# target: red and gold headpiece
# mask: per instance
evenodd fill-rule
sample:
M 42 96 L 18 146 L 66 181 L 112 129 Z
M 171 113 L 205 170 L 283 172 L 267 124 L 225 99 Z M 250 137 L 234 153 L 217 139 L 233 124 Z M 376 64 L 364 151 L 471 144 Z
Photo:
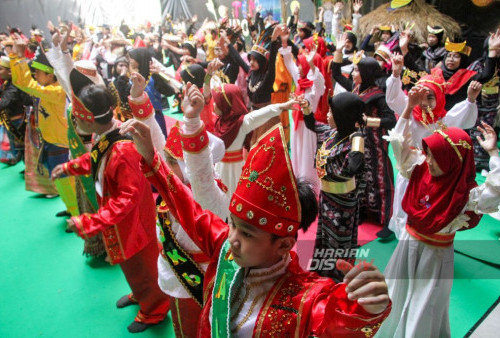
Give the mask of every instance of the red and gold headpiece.
M 180 125 L 178 121 L 171 129 L 166 140 L 165 151 L 177 160 L 184 161 L 181 140 Z
M 282 126 L 276 125 L 260 138 L 259 142 L 251 148 L 239 180 L 237 188 L 232 197 L 229 209 L 231 213 L 248 223 L 267 232 L 280 236 L 292 236 L 297 233 L 301 220 L 301 207 L 296 183 L 289 157 Z

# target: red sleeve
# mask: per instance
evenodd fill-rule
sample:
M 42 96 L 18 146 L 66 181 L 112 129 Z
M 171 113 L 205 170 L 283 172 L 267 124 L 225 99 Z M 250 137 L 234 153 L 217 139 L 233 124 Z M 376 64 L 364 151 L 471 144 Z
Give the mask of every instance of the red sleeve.
M 188 235 L 203 252 L 212 260 L 217 260 L 221 248 L 228 235 L 228 225 L 216 215 L 207 210 L 203 210 L 200 206 L 194 199 L 190 190 L 173 173 L 167 165 L 156 152 L 151 166 L 148 166 L 143 159 L 141 163 L 144 172 L 150 183 L 154 185 L 169 208 L 173 216 L 176 218 Z
M 347 298 L 347 294 L 345 290 L 346 284 L 340 283 L 333 286 L 333 287 L 319 297 L 313 308 L 313 333 L 320 337 L 361 337 L 359 338 L 373 337 L 380 327 L 382 322 L 390 314 L 392 303 L 387 306 L 386 310 L 379 314 L 372 314 L 364 310 L 362 306 L 356 301 L 352 301 Z
M 142 185 L 147 184 L 145 180 L 141 178 L 138 163 L 141 157 L 135 150 L 132 152 L 129 146 L 120 151 L 114 148 L 113 155 L 110 155 L 105 171 L 106 180 L 109 185 L 113 185 L 113 191 L 103 204 L 95 214 L 83 214 L 72 218 L 78 230 L 78 235 L 84 238 L 95 236 L 106 228 L 113 225 L 118 224 L 124 220 L 136 204 L 141 195 Z
M 90 152 L 83 155 L 64 164 L 63 167 L 65 174 L 72 176 L 88 175 L 91 174 L 91 163 Z
M 134 99 L 133 100 L 131 96 L 128 97 L 128 102 L 133 114 L 135 118 L 141 120 L 147 118 L 152 114 L 154 113 L 154 108 L 151 102 L 147 93 L 143 91 L 143 95 L 142 97 L 138 99 Z

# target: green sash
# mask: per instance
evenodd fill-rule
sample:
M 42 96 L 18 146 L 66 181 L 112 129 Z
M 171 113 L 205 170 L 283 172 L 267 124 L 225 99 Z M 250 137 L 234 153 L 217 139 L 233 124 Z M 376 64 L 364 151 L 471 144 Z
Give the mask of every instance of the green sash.
M 178 280 L 191 297 L 201 308 L 203 305 L 203 284 L 204 274 L 202 270 L 192 258 L 180 245 L 173 234 L 170 221 L 168 217 L 169 211 L 165 212 L 157 212 L 158 216 L 158 225 L 160 228 L 160 239 L 163 248 L 161 254 L 169 264 L 174 272 Z
M 234 296 L 234 292 L 240 288 L 242 284 L 244 275 L 244 269 L 240 267 L 234 262 L 229 243 L 226 239 L 220 253 L 214 287 L 212 297 L 212 318 L 211 329 L 213 338 L 226 338 L 231 336 L 230 329 L 231 308 L 232 298 Z
M 68 106 L 67 112 L 68 130 L 68 134 L 69 148 L 73 159 L 77 158 L 88 152 L 80 136 L 77 134 L 76 129 L 71 111 L 71 105 Z M 83 175 L 81 176 L 76 176 L 76 179 L 80 180 L 81 184 L 83 188 L 84 195 L 88 200 L 92 206 L 95 212 L 99 209 L 96 196 L 95 183 L 91 175 Z

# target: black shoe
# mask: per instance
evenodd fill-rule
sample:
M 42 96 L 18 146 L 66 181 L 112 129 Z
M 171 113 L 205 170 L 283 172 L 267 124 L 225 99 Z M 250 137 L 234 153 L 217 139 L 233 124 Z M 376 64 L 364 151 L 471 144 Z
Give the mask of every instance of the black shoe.
M 71 217 L 71 215 L 68 211 L 64 210 L 65 211 L 61 211 L 56 214 L 56 217 Z
M 129 295 L 124 295 L 126 296 L 123 296 L 118 300 L 116 304 L 117 308 L 124 308 L 124 307 L 132 305 L 137 304 L 137 302 L 129 298 Z
M 155 324 L 148 324 L 134 321 L 127 327 L 129 332 L 132 333 L 137 333 L 142 332 L 149 328 L 150 326 L 157 325 Z
M 385 239 L 389 237 L 393 234 L 393 230 L 392 232 L 388 227 L 389 226 L 385 226 L 383 229 L 376 233 L 377 237 L 380 238 Z

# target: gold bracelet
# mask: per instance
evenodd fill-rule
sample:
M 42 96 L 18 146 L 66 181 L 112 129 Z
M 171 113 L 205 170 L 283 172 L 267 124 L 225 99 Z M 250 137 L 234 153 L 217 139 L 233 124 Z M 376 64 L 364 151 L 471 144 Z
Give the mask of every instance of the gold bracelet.
M 372 127 L 376 128 L 380 127 L 380 123 L 381 119 L 380 118 L 376 118 L 368 117 L 367 120 L 367 127 Z
M 354 136 L 351 141 L 351 152 L 355 152 L 353 151 L 364 153 L 364 138 L 360 136 Z

